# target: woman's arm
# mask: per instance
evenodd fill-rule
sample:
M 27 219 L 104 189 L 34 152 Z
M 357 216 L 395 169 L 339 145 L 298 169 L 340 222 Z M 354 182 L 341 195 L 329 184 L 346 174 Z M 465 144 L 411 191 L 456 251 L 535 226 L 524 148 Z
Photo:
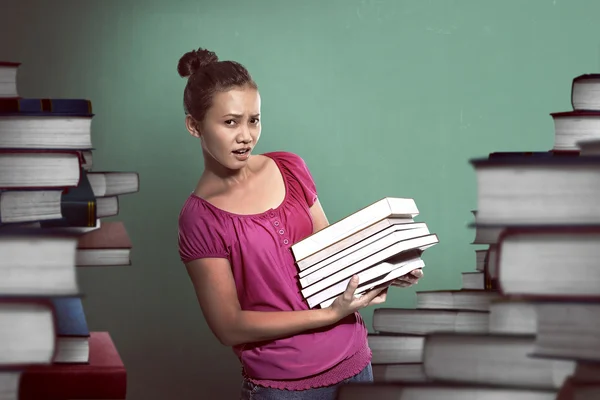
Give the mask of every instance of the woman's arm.
M 324 309 L 317 309 L 294 311 L 250 311 L 242 310 L 238 299 L 234 280 L 231 271 L 229 261 L 224 258 L 205 258 L 192 261 L 186 264 L 187 270 L 195 289 L 198 300 L 204 316 L 211 330 L 222 344 L 229 346 L 262 341 L 273 340 L 294 335 L 313 329 L 328 326 L 353 313 L 369 305 L 380 304 L 385 301 L 387 288 L 369 291 L 357 298 L 354 294 L 359 283 L 357 276 L 350 280 L 345 292 L 338 297 L 331 306 Z
M 247 311 L 241 309 L 229 261 L 224 258 L 203 258 L 186 263 L 187 270 L 196 292 L 197 298 L 209 328 L 222 344 L 229 346 L 277 339 L 294 335 L 310 330 L 332 325 L 341 319 L 369 305 L 379 304 L 385 301 L 386 289 L 370 291 L 357 298 L 353 295 L 359 283 L 357 278 L 351 279 L 344 293 L 338 297 L 332 305 L 324 309 L 315 309 L 296 311 Z M 313 231 L 315 232 L 329 225 L 327 218 L 318 200 L 317 200 L 310 209 L 313 220 Z
M 345 316 L 333 307 L 309 310 L 272 312 L 248 311 L 241 310 L 233 277 L 228 260 L 223 258 L 206 258 L 192 261 L 186 264 L 187 270 L 196 292 L 197 298 L 209 327 L 222 344 L 229 346 L 268 340 L 272 340 L 297 334 L 305 331 L 330 325 L 336 322 Z
M 318 198 L 312 206 L 311 205 L 310 211 L 313 223 L 313 233 L 314 233 L 328 226 L 329 224 L 328 220 L 324 211 Z

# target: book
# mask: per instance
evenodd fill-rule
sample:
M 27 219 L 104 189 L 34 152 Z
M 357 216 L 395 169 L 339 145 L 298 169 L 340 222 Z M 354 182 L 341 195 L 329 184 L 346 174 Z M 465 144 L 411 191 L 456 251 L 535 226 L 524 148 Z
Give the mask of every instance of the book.
M 554 390 L 538 390 L 526 388 L 516 388 L 496 387 L 489 385 L 460 384 L 445 382 L 412 382 L 398 381 L 393 383 L 377 383 L 373 384 L 355 383 L 343 384 L 338 391 L 337 400 L 362 400 L 371 398 L 381 400 L 462 400 L 466 399 L 483 400 L 517 399 L 522 400 L 555 400 L 558 392 Z
M 426 225 L 422 223 L 412 229 L 403 229 L 404 225 L 393 225 L 375 234 L 339 251 L 322 261 L 299 273 L 300 283 L 302 287 L 306 287 L 310 285 L 367 257 L 390 246 L 396 242 L 419 238 L 431 234 Z
M 491 302 L 501 296 L 497 291 L 471 290 L 462 289 L 460 290 L 443 290 L 421 291 L 416 291 L 416 308 L 421 309 L 464 310 L 489 311 Z
M 576 77 L 572 80 L 571 91 L 571 103 L 573 110 L 600 110 L 600 74 L 594 73 L 589 74 L 583 74 Z
M 396 217 L 397 218 L 413 218 L 419 214 L 417 207 L 413 199 L 405 198 L 396 198 L 388 197 L 375 202 L 328 226 L 300 241 L 290 247 L 296 262 L 305 258 L 316 252 L 350 236 L 365 228 L 386 218 Z
M 101 219 L 119 214 L 119 196 L 139 192 L 139 177 L 136 171 L 123 172 L 114 170 L 93 171 L 92 122 L 92 101 L 87 99 L 25 98 L 18 95 L 17 74 L 20 63 L 0 61 L 0 366 L 0 396 L 1 400 L 32 399 L 125 399 L 127 383 L 125 367 L 108 332 L 89 332 L 82 298 L 86 295 L 79 292 L 77 267 L 130 265 L 132 244 L 122 221 L 102 223 Z
M 314 270 L 319 268 L 318 265 L 328 263 L 344 254 L 347 249 L 352 249 L 358 244 L 364 245 L 369 241 L 378 239 L 378 236 L 385 235 L 389 228 L 396 230 L 420 228 L 426 227 L 425 223 L 414 223 L 414 218 L 385 218 L 331 245 L 320 250 L 301 260 L 296 263 L 300 272 L 299 277 L 304 277 Z
M 21 378 L 19 390 L 19 400 L 38 400 L 43 398 L 62 399 L 125 399 L 127 390 L 127 372 L 113 340 L 109 332 L 98 331 L 91 331 L 89 339 L 89 363 L 83 364 L 59 364 L 31 366 L 24 370 Z
M 131 254 L 132 244 L 123 221 L 110 221 L 101 223 L 100 228 L 84 234 L 80 236 L 77 244 L 76 263 L 77 267 L 104 266 L 126 266 L 131 265 Z
M 600 187 L 597 183 L 597 176 L 600 171 L 600 157 L 545 157 L 541 158 L 523 157 L 515 157 L 496 159 L 481 158 L 470 160 L 476 171 L 477 181 L 478 209 L 474 225 L 502 227 L 510 226 L 527 225 L 591 224 L 600 223 L 600 211 L 596 200 L 600 195 Z
M 50 150 L 30 150 L 0 149 L 0 189 L 41 189 L 74 187 L 78 185 L 80 179 L 81 163 L 81 155 L 74 151 Z
M 563 296 L 585 298 L 594 297 L 600 300 L 600 271 L 597 266 L 597 261 L 600 257 L 600 227 L 588 226 L 565 225 L 561 227 L 540 227 L 506 228 L 498 247 L 498 286 L 504 295 Z M 569 273 L 565 275 L 565 266 L 568 266 Z
M 5 61 L 0 61 L 0 98 L 15 98 L 19 97 L 18 89 L 17 84 L 17 76 L 19 68 L 21 63 L 17 62 Z
M 15 369 L 21 369 L 28 365 L 47 364 L 53 359 L 56 349 L 56 327 L 53 304 L 43 299 L 23 296 L 11 298 L 0 297 L 0 369 L 10 368 Z

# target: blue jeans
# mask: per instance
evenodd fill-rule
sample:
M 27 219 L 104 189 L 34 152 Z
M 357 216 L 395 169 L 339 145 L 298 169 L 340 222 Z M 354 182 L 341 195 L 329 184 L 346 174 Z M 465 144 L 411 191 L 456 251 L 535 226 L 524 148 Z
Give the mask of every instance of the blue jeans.
M 338 387 L 349 382 L 373 382 L 372 365 L 369 363 L 361 372 L 337 384 L 330 386 L 299 391 L 291 391 L 264 387 L 256 385 L 249 381 L 244 379 L 242 386 L 241 396 L 240 400 L 335 400 Z

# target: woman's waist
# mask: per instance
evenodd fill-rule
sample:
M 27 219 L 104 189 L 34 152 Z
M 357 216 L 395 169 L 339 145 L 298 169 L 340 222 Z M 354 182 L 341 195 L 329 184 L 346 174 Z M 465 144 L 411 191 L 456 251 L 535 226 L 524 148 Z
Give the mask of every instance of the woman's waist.
M 329 368 L 355 353 L 365 345 L 367 336 L 367 330 L 362 319 L 358 314 L 328 329 L 308 332 L 285 338 L 257 344 L 238 346 L 233 348 L 243 365 L 245 370 L 249 376 L 259 379 L 296 379 L 323 371 Z

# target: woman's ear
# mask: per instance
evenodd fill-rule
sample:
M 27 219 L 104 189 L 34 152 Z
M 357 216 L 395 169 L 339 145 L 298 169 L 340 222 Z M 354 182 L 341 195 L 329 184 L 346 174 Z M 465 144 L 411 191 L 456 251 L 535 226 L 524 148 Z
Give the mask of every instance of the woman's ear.
M 199 125 L 188 113 L 185 118 L 185 122 L 187 130 L 188 130 L 191 135 L 197 138 L 201 138 L 201 133 L 199 129 Z

